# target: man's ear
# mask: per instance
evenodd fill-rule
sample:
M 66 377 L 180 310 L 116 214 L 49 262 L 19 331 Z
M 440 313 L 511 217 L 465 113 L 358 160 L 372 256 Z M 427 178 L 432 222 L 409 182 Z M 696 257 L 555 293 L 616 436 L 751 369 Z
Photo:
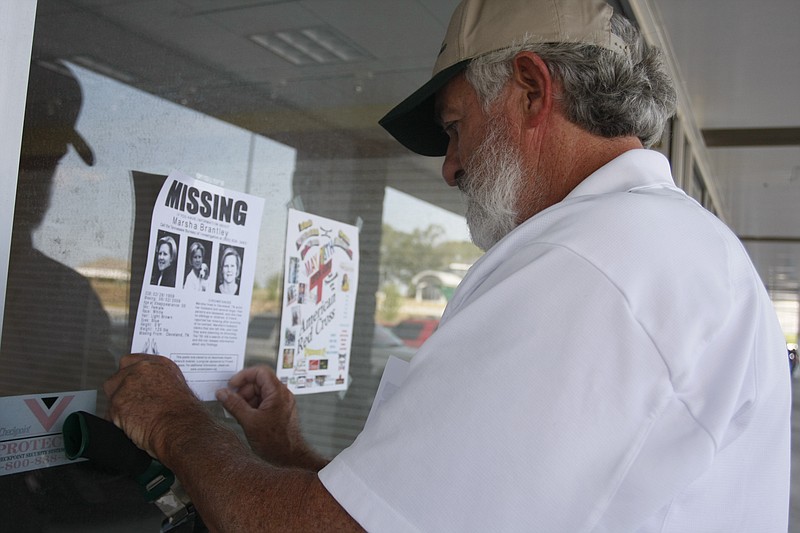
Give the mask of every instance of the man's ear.
M 520 110 L 526 126 L 535 127 L 544 122 L 552 111 L 553 101 L 553 81 L 547 66 L 537 54 L 530 52 L 521 52 L 512 59 L 513 71 L 513 81 L 519 95 Z

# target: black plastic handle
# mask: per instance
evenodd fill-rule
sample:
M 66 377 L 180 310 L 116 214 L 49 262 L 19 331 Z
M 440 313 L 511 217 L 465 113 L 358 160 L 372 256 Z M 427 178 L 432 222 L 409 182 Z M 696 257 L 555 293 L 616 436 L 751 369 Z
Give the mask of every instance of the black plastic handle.
M 123 431 L 110 422 L 84 411 L 77 411 L 69 415 L 64 422 L 62 431 L 64 438 L 65 451 L 69 459 L 85 458 L 89 459 L 97 465 L 106 468 L 123 472 L 133 477 L 143 474 L 150 466 L 152 459 L 147 453 L 140 449 L 127 437 Z
M 66 454 L 69 459 L 85 458 L 106 469 L 123 472 L 136 480 L 142 487 L 149 502 L 153 501 L 168 491 L 174 482 L 174 474 L 160 463 L 138 447 L 127 437 L 123 431 L 110 422 L 85 411 L 75 411 L 66 418 L 62 429 Z

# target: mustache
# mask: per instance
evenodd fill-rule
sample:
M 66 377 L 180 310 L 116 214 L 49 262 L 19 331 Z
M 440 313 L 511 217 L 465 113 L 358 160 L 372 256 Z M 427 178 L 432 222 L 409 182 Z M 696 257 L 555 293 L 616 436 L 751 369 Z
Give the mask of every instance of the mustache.
M 465 171 L 459 171 L 455 177 L 455 182 L 457 187 L 461 193 L 466 193 L 467 181 L 470 179 Z

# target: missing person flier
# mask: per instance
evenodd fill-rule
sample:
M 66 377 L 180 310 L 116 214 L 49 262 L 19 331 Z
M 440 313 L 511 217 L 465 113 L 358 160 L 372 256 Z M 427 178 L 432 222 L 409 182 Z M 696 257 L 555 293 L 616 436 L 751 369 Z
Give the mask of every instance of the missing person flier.
M 132 352 L 163 355 L 175 361 L 183 372 L 189 384 L 201 400 L 212 400 L 217 389 L 225 387 L 229 378 L 243 366 L 258 239 L 263 209 L 263 199 L 213 185 L 173 171 L 167 178 L 157 198 L 152 217 L 147 263 L 132 342 Z
M 289 210 L 287 232 L 284 289 L 277 372 L 278 377 L 296 394 L 344 390 L 348 387 L 348 373 L 358 279 L 359 251 L 358 231 L 357 227 L 295 210 Z

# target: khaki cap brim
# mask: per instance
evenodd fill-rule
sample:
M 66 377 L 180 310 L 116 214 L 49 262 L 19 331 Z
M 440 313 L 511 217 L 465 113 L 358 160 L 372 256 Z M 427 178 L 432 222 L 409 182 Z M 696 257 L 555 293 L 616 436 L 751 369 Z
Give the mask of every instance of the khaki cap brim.
M 556 43 L 567 42 L 594 45 L 623 54 L 628 54 L 625 43 L 610 31 L 610 21 L 613 10 L 604 0 L 464 0 L 454 11 L 430 80 L 389 112 L 379 122 L 395 139 L 412 151 L 425 156 L 442 156 L 447 152 L 448 138 L 436 120 L 435 111 L 435 94 L 457 75 L 466 69 L 472 59 L 488 53 L 504 49 L 521 42 Z

